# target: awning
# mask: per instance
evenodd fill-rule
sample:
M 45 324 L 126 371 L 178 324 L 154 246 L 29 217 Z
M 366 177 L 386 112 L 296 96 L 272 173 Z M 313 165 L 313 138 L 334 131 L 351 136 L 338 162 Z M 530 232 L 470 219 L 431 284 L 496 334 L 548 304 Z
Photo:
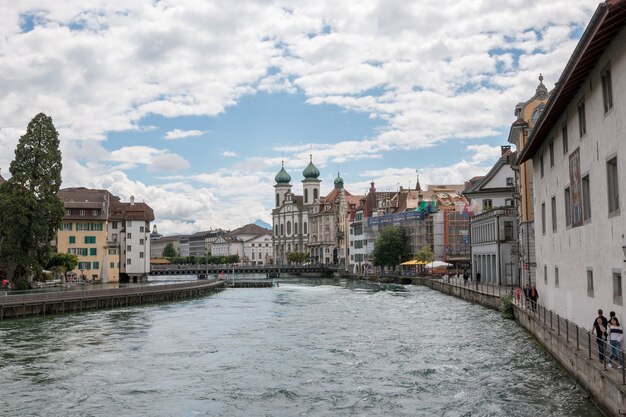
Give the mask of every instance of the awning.
M 410 260 L 402 263 L 400 265 L 406 266 L 423 265 L 427 264 L 427 262 L 414 260 Z

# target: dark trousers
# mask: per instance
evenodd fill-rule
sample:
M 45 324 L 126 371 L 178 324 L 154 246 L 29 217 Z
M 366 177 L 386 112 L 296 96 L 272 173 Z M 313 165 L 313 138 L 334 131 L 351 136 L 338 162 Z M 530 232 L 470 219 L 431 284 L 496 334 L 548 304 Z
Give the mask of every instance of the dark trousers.
M 599 359 L 601 362 L 605 362 L 605 356 L 606 342 L 601 338 L 597 338 L 597 343 L 598 349 Z

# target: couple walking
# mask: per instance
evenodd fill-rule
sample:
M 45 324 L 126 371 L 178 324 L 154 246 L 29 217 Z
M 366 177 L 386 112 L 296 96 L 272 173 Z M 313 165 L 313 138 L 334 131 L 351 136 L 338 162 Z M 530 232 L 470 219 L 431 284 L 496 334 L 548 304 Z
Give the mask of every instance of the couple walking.
M 593 332 L 596 337 L 599 358 L 600 362 L 605 363 L 610 367 L 613 360 L 618 364 L 618 368 L 622 368 L 624 364 L 621 349 L 621 345 L 623 338 L 623 330 L 618 319 L 613 311 L 610 312 L 610 317 L 608 320 L 603 315 L 603 309 L 598 309 L 598 315 L 593 324 Z M 610 352 L 607 358 L 607 342 L 609 342 Z

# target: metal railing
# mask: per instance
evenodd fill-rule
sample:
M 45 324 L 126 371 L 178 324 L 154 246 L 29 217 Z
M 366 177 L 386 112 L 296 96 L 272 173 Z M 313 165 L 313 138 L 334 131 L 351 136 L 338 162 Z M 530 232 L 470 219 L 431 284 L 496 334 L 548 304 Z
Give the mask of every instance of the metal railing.
M 610 341 L 603 338 L 599 338 L 594 334 L 585 328 L 581 327 L 540 304 L 532 301 L 525 297 L 516 298 L 513 294 L 513 301 L 519 308 L 524 310 L 530 315 L 534 317 L 539 323 L 565 341 L 567 345 L 576 351 L 584 352 L 589 360 L 597 360 L 604 371 L 612 367 L 621 374 L 621 384 L 626 385 L 626 368 L 624 368 L 624 351 L 623 347 L 615 348 L 610 345 Z

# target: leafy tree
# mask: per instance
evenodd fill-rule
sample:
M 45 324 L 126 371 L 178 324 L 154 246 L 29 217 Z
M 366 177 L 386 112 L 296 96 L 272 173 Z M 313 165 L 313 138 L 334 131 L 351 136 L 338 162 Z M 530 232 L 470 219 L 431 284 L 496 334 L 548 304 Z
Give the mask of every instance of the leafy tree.
M 409 252 L 408 247 L 406 234 L 404 229 L 398 226 L 392 226 L 384 229 L 375 243 L 373 254 L 373 264 L 376 266 L 396 266 L 403 260 L 407 258 Z
M 41 112 L 31 120 L 24 135 L 20 137 L 15 153 L 15 158 L 10 165 L 11 178 L 0 186 L 0 261 L 7 265 L 10 278 L 18 288 L 26 288 L 32 277 L 41 275 L 42 267 L 47 265 L 49 256 L 52 250 L 51 243 L 61 223 L 64 210 L 63 203 L 57 195 L 61 185 L 62 162 L 58 134 L 50 118 Z
M 421 250 L 416 253 L 415 258 L 416 260 L 422 262 L 431 263 L 434 258 L 434 253 L 433 253 L 428 245 L 424 245 L 419 249 Z
M 77 267 L 79 260 L 77 256 L 72 254 L 66 253 L 53 253 L 50 258 L 47 265 L 46 269 L 53 270 L 52 268 L 57 267 L 62 267 L 63 272 L 71 271 Z
M 299 264 L 300 264 L 304 262 L 308 259 L 309 259 L 309 255 L 308 253 L 298 252 L 287 253 L 287 260 L 292 263 Z
M 173 243 L 172 242 L 168 242 L 164 248 L 163 251 L 162 256 L 165 258 L 173 258 L 177 256 L 177 254 Z

